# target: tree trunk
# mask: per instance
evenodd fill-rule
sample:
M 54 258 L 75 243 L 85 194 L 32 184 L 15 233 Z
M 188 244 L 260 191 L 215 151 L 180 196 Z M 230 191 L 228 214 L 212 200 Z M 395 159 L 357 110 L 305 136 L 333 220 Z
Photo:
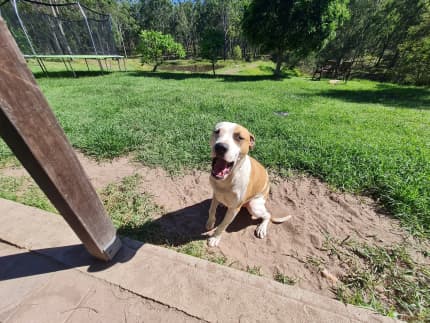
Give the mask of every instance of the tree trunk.
M 400 55 L 399 55 L 400 53 L 398 49 L 397 49 L 394 56 L 391 60 L 388 66 L 389 69 L 393 68 L 396 64 L 398 60 Z
M 274 74 L 278 77 L 281 76 L 282 59 L 282 56 L 281 51 L 278 51 L 276 61 L 276 66 Z
M 388 45 L 391 39 L 391 37 L 389 37 L 389 39 L 384 42 L 383 47 L 380 52 L 378 56 L 377 62 L 374 65 L 374 67 L 378 67 L 382 60 L 385 54 L 385 52 L 388 47 Z
M 156 72 L 157 69 L 160 64 L 158 63 L 156 63 L 153 68 L 152 71 L 152 72 Z
M 225 2 L 223 0 L 222 8 L 223 12 L 222 13 L 222 20 L 224 37 L 223 56 L 224 61 L 226 60 L 227 56 L 227 49 L 228 31 L 228 14 Z
M 212 63 L 213 74 L 215 77 L 215 63 L 213 60 Z

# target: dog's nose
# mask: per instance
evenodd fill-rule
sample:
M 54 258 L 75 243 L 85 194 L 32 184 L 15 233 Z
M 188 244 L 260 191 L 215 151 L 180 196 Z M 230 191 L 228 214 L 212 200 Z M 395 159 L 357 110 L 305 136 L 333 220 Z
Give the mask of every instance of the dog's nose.
M 225 154 L 228 149 L 228 145 L 224 143 L 216 143 L 214 147 L 215 152 L 218 156 L 219 155 L 223 156 Z

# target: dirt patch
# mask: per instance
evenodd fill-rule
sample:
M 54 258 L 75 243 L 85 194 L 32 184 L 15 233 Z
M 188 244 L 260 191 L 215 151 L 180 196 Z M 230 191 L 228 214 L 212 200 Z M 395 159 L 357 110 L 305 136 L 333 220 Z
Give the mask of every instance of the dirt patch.
M 261 240 L 255 237 L 254 232 L 258 222 L 251 219 L 246 210 L 242 210 L 223 236 L 219 249 L 214 249 L 227 258 L 227 265 L 244 270 L 251 268 L 264 276 L 273 278 L 277 272 L 294 279 L 298 286 L 329 296 L 334 296 L 331 288 L 336 281 L 333 277 L 340 277 L 344 271 L 341 260 L 329 254 L 326 244 L 333 239 L 362 242 L 372 245 L 384 246 L 403 242 L 408 239 L 408 235 L 399 225 L 397 221 L 378 212 L 375 203 L 370 199 L 351 195 L 332 192 L 319 180 L 302 176 L 272 184 L 271 197 L 268 203 L 268 208 L 275 217 L 290 215 L 294 216 L 288 222 L 280 224 L 270 224 L 268 238 Z M 183 198 L 184 192 L 193 192 L 187 200 L 185 208 L 166 214 L 157 221 L 171 235 L 178 234 L 187 238 L 184 242 L 195 239 L 201 239 L 200 235 L 204 228 L 210 203 L 210 194 L 208 174 L 197 173 L 172 180 L 161 179 L 169 186 L 169 198 L 163 206 L 169 210 L 174 210 Z M 222 219 L 226 208 L 220 207 L 217 213 L 218 222 Z M 164 194 L 147 185 L 146 189 L 155 195 Z M 178 193 L 175 197 L 175 189 Z
M 122 178 L 135 174 L 139 174 L 142 179 L 142 190 L 152 195 L 155 203 L 163 207 L 166 211 L 171 212 L 199 202 L 210 197 L 211 193 L 207 174 L 200 172 L 193 172 L 185 176 L 176 178 L 171 177 L 164 169 L 146 167 L 139 163 L 133 162 L 131 157 L 124 157 L 116 158 L 111 161 L 105 161 L 99 162 L 88 157 L 77 151 L 77 155 L 85 171 L 96 190 L 101 190 L 110 183 L 119 182 Z M 29 176 L 26 170 L 22 167 L 7 167 L 0 170 L 0 175 L 16 177 Z
M 255 237 L 254 231 L 258 222 L 252 220 L 247 212 L 242 210 L 223 236 L 220 247 L 210 252 L 221 254 L 227 258 L 227 265 L 241 269 L 256 268 L 263 275 L 272 278 L 276 272 L 294 279 L 298 286 L 326 295 L 333 296 L 330 286 L 343 274 L 346 264 L 338 257 L 333 257 L 327 249 L 327 242 L 334 240 L 363 242 L 371 245 L 384 246 L 403 242 L 411 239 L 395 220 L 379 212 L 374 201 L 367 198 L 331 191 L 327 185 L 316 179 L 302 176 L 298 176 L 287 180 L 275 179 L 272 184 L 268 207 L 275 217 L 292 215 L 292 219 L 285 223 L 269 225 L 268 238 L 261 240 Z M 108 184 L 137 173 L 142 178 L 141 191 L 151 195 L 155 203 L 163 207 L 167 212 L 155 220 L 167 234 L 184 237 L 181 243 L 204 239 L 201 235 L 204 229 L 211 196 L 208 173 L 196 171 L 177 177 L 171 177 L 162 169 L 145 167 L 138 163 L 131 162 L 129 157 L 119 158 L 112 161 L 99 163 L 79 154 L 79 158 L 90 179 L 99 191 Z M 26 174 L 22 168 L 0 170 L 0 174 L 11 176 L 22 176 Z M 218 211 L 218 221 L 222 218 L 225 209 L 220 207 Z

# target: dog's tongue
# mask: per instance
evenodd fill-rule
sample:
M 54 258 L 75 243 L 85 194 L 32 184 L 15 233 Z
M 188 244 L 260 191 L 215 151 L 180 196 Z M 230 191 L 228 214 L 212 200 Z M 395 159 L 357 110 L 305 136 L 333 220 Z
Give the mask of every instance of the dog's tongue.
M 229 169 L 227 165 L 227 162 L 221 158 L 216 158 L 215 162 L 213 166 L 213 174 L 218 177 L 222 177 L 227 173 Z

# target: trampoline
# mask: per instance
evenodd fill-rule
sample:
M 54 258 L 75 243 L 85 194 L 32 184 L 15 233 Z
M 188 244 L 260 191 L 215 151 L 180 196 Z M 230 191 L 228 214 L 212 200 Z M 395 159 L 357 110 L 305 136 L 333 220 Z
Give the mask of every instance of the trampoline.
M 126 70 L 125 58 L 127 57 L 122 36 L 118 29 L 114 29 L 114 24 L 110 15 L 98 12 L 77 2 L 62 3 L 44 2 L 29 0 L 7 0 L 0 3 L 0 14 L 6 22 L 20 49 L 26 59 L 35 59 L 44 73 L 48 75 L 48 71 L 43 61 L 50 60 L 59 60 L 63 62 L 67 70 L 76 76 L 72 64 L 73 60 L 84 60 L 88 70 L 90 70 L 88 60 L 96 60 L 101 71 L 112 70 L 112 62 L 117 61 L 119 71 Z M 122 44 L 123 55 L 120 56 L 117 44 Z

